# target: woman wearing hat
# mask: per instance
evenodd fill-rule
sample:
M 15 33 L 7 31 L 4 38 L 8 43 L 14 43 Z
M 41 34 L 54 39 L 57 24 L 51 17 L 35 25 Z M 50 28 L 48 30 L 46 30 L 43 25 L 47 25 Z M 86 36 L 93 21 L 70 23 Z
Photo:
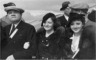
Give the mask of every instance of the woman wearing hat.
M 61 52 L 59 45 L 59 42 L 61 38 L 63 31 L 64 33 L 64 29 L 63 26 L 61 30 L 60 28 L 62 27 L 59 27 L 59 23 L 58 25 L 57 20 L 54 14 L 52 13 L 48 13 L 43 17 L 42 24 L 41 22 L 42 29 L 40 29 L 37 33 L 38 48 L 38 57 L 41 59 L 56 59 L 60 58 L 62 53 Z
M 71 55 L 72 55 L 71 58 L 76 59 L 94 59 L 95 57 L 95 33 L 94 33 L 88 29 L 91 27 L 91 26 L 84 28 L 85 23 L 85 19 L 84 19 L 83 15 L 75 13 L 70 13 L 69 22 L 67 26 L 68 26 L 69 30 L 67 30 L 67 32 L 65 36 L 66 36 L 66 40 L 70 42 L 71 43 L 70 46 L 72 52 Z

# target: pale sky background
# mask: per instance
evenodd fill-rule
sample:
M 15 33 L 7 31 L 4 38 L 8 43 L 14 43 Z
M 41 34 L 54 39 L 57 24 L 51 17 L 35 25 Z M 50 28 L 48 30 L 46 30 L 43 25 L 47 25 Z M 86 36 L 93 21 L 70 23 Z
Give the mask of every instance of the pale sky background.
M 4 11 L 4 9 L 3 4 L 6 3 L 10 2 L 14 2 L 17 6 L 22 8 L 27 11 L 31 13 L 31 16 L 33 13 L 34 16 L 38 15 L 51 11 L 56 13 L 60 12 L 60 8 L 61 8 L 63 2 L 66 1 L 66 0 L 0 0 L 0 17 L 1 17 L 7 13 Z M 67 0 L 68 1 L 72 2 L 71 3 L 71 4 L 82 3 L 80 2 L 87 3 L 91 6 L 90 7 L 96 4 L 96 0 Z
M 0 18 L 6 15 L 6 12 L 4 10 L 3 4 L 10 2 L 14 2 L 15 3 L 17 7 L 23 8 L 25 11 L 23 15 L 23 18 L 26 22 L 31 24 L 35 26 L 36 30 L 39 28 L 40 28 L 40 23 L 41 25 L 42 18 L 44 15 L 45 14 L 49 12 L 51 12 L 55 14 L 61 14 L 62 12 L 60 10 L 61 7 L 63 2 L 66 1 L 70 1 L 71 3 L 71 4 L 86 3 L 91 7 L 95 5 L 96 5 L 96 0 L 0 0 Z M 96 6 L 95 7 L 96 9 Z

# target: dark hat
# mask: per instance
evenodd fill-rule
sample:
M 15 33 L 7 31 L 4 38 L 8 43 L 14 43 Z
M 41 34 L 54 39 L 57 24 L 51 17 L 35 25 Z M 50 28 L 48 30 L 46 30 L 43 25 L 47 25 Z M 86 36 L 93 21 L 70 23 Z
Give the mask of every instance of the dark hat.
M 59 10 L 63 10 L 67 8 L 70 3 L 69 1 L 66 1 L 62 3 L 62 8 Z
M 81 23 L 85 23 L 85 18 L 84 17 L 85 15 L 84 14 L 80 14 L 72 12 L 71 12 L 69 16 L 69 18 L 68 22 L 67 27 L 71 27 L 70 26 L 73 21 L 80 20 L 83 22 Z
M 5 11 L 7 12 L 11 10 L 20 11 L 18 12 L 23 13 L 25 11 L 21 8 L 19 8 L 15 6 L 9 6 L 11 7 L 6 7 Z
M 57 17 L 52 13 L 50 12 L 48 13 L 43 16 L 43 20 L 42 21 L 41 26 L 43 26 L 43 23 L 46 22 L 47 19 L 53 17 Z
M 2 5 L 5 7 L 12 6 L 16 6 L 15 3 L 11 2 L 7 3 Z

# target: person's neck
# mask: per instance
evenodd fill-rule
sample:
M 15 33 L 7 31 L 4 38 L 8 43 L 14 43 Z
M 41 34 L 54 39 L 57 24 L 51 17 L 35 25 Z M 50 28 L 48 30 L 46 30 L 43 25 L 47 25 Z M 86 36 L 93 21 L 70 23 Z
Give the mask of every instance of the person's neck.
M 69 17 L 70 16 L 64 13 L 65 16 Z
M 53 33 L 54 33 L 54 30 L 53 29 L 51 30 L 46 31 L 46 37 L 47 37 Z
M 81 30 L 80 32 L 76 33 L 74 33 L 74 36 L 80 36 L 82 32 Z
M 46 31 L 47 34 L 53 33 L 55 31 L 53 29 L 51 30 Z
M 19 24 L 21 20 L 18 21 L 12 23 L 15 24 L 13 25 Z
M 21 21 L 21 20 L 12 24 L 16 27 L 18 26 L 18 25 Z

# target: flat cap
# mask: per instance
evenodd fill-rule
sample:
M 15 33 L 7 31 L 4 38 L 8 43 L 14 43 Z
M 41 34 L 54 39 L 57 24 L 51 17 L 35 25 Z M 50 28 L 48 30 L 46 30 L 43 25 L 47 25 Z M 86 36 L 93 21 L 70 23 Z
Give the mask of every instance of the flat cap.
M 89 9 L 89 5 L 85 3 L 77 3 L 79 4 L 75 4 L 71 6 L 70 7 L 70 8 L 75 9 Z

